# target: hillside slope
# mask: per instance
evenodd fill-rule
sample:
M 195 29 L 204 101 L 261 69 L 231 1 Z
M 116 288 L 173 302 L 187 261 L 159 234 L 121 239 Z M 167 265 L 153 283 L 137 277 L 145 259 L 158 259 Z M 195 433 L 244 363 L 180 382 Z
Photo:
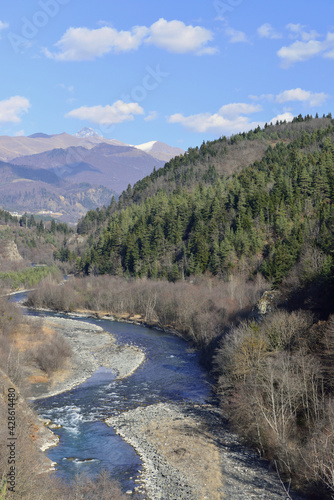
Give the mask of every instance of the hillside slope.
M 189 275 L 207 272 L 221 276 L 243 269 L 250 274 L 259 271 L 268 278 L 278 283 L 306 253 L 314 249 L 321 255 L 320 260 L 325 267 L 330 268 L 334 218 L 333 208 L 334 188 L 334 126 L 329 118 L 315 120 L 308 117 L 289 124 L 282 124 L 245 134 L 204 144 L 197 150 L 190 150 L 183 156 L 173 159 L 163 167 L 137 183 L 122 194 L 118 203 L 113 202 L 106 210 L 90 211 L 78 224 L 78 233 L 89 233 L 94 225 L 90 246 L 80 255 L 79 269 L 87 273 L 92 266 L 101 273 L 125 273 L 136 276 L 162 277 L 174 280 Z M 242 164 L 247 158 L 253 161 L 255 153 L 258 159 L 247 166 Z

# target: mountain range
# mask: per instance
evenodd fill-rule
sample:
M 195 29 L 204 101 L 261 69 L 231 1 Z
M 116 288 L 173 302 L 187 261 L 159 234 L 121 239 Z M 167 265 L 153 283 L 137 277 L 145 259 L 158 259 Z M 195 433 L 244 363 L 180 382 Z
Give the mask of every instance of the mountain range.
M 109 203 L 112 196 L 116 197 L 131 184 L 148 175 L 155 169 L 161 168 L 170 158 L 185 153 L 182 149 L 172 147 L 158 141 L 153 141 L 135 146 L 118 141 L 105 139 L 92 129 L 85 127 L 74 135 L 65 133 L 53 135 L 38 133 L 25 137 L 16 137 L 0 136 L 0 205 L 6 210 L 31 213 L 46 212 L 56 213 L 65 221 L 74 222 L 88 210 Z

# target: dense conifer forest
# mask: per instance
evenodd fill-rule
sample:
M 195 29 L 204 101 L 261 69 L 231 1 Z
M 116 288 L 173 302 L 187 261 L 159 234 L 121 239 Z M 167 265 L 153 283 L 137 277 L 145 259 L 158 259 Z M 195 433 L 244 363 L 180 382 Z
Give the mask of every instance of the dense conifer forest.
M 334 158 L 334 127 L 330 115 L 326 118 L 297 117 L 292 124 L 279 124 L 211 142 L 203 143 L 200 148 L 191 149 L 183 156 L 174 158 L 161 169 L 140 181 L 121 195 L 118 204 L 114 201 L 106 208 L 88 212 L 79 222 L 77 230 L 79 234 L 88 235 L 88 248 L 77 256 L 77 271 L 87 274 L 96 273 L 167 279 L 171 281 L 206 272 L 216 276 L 225 276 L 238 270 L 246 270 L 251 275 L 259 272 L 275 284 L 282 280 L 306 251 L 316 248 L 323 257 L 323 273 L 331 273 L 334 214 L 333 210 L 334 188 L 333 164 Z M 247 159 L 258 157 L 248 165 Z

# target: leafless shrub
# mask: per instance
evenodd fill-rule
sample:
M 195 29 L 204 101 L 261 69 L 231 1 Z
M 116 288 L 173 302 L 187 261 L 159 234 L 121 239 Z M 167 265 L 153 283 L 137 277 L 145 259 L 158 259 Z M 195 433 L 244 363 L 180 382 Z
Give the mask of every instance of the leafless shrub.
M 11 260 L 0 258 L 0 271 L 2 272 L 19 271 L 29 266 L 30 262 L 22 260 L 19 261 Z
M 324 343 L 326 348 L 330 353 L 334 354 L 334 315 L 331 315 L 328 320 L 325 331 L 324 336 Z
M 235 315 L 239 309 L 250 310 L 263 291 L 268 287 L 268 283 L 258 276 L 252 281 L 248 281 L 245 276 L 239 275 L 227 282 L 206 277 L 198 277 L 193 282 L 185 281 L 175 283 L 145 279 L 131 279 L 127 280 L 116 277 L 92 275 L 84 279 L 77 278 L 71 280 L 61 287 L 57 287 L 45 284 L 29 294 L 27 303 L 34 307 L 48 307 L 58 310 L 71 310 L 75 307 L 108 312 L 114 314 L 140 315 L 145 321 L 158 324 L 163 328 L 172 329 L 192 340 L 199 346 L 205 347 L 215 338 L 220 335 L 224 326 L 231 316 Z
M 300 450 L 301 457 L 303 462 L 306 467 L 305 475 L 309 481 L 310 479 L 317 483 L 323 484 L 329 490 L 332 499 L 334 496 L 334 405 L 332 400 L 329 400 L 326 411 L 322 420 L 319 420 L 311 438 L 307 443 L 306 447 Z
M 328 373 L 324 371 L 323 358 L 315 350 L 312 354 L 313 343 L 308 341 L 312 327 L 312 316 L 304 311 L 298 311 L 290 314 L 285 311 L 277 311 L 259 325 L 244 322 L 230 329 L 223 339 L 214 359 L 216 369 L 219 375 L 218 389 L 222 395 L 223 405 L 229 416 L 234 429 L 262 454 L 277 464 L 280 472 L 288 479 L 293 477 L 300 486 L 305 486 L 305 477 L 309 483 L 314 483 L 330 489 L 334 477 L 333 468 L 333 411 L 326 410 L 330 400 L 326 392 L 326 384 L 324 378 Z M 331 338 L 333 323 L 331 317 L 324 327 L 321 323 L 318 336 L 323 333 L 327 347 L 332 346 Z M 308 469 L 312 466 L 312 475 Z M 303 460 L 305 454 L 309 459 Z
M 78 293 L 69 285 L 65 287 L 57 284 L 54 282 L 46 281 L 41 284 L 39 288 L 29 293 L 26 303 L 26 305 L 39 308 L 50 308 L 61 311 L 73 311 L 77 306 Z
M 268 338 L 271 349 L 276 350 L 283 350 L 290 349 L 294 347 L 301 347 L 307 343 L 307 333 L 313 322 L 312 314 L 306 311 L 298 311 L 290 313 L 283 310 L 279 310 L 266 318 L 261 326 L 261 330 L 265 333 Z
M 126 500 L 129 496 L 124 495 L 119 485 L 116 481 L 112 481 L 107 471 L 102 471 L 98 477 L 94 480 L 90 479 L 83 475 L 77 477 L 73 484 L 70 486 L 69 499 L 82 500 L 90 499 L 91 500 Z
M 66 360 L 71 354 L 71 350 L 69 345 L 65 338 L 61 334 L 57 333 L 52 336 L 50 341 L 39 346 L 33 351 L 33 356 L 35 361 L 39 367 L 41 369 L 49 374 L 61 368 L 64 364 Z
M 328 257 L 322 250 L 318 248 L 313 245 L 307 245 L 302 253 L 298 267 L 301 275 L 304 280 L 310 279 L 318 275 L 322 272 L 323 267 Z
M 8 336 L 18 325 L 22 320 L 22 314 L 19 308 L 15 304 L 10 302 L 5 298 L 0 298 L 0 335 Z

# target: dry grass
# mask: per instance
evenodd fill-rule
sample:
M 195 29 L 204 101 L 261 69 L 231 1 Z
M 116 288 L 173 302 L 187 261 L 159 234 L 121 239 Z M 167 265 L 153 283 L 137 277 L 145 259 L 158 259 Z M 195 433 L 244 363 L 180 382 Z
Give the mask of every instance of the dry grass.
M 213 437 L 207 428 L 189 416 L 179 421 L 172 420 L 167 418 L 160 418 L 159 421 L 152 421 L 144 431 L 146 439 L 156 448 L 158 453 L 162 456 L 173 466 L 185 474 L 195 487 L 200 499 L 220 500 L 221 496 L 220 490 L 222 487 L 223 480 L 219 450 L 213 442 Z
M 14 330 L 5 338 L 3 338 L 4 344 L 0 353 L 2 357 L 4 367 L 7 363 L 7 359 L 10 352 L 12 357 L 14 356 L 20 372 L 17 378 L 21 389 L 25 395 L 29 395 L 33 386 L 40 383 L 48 384 L 52 387 L 57 383 L 66 379 L 69 375 L 71 370 L 70 365 L 69 347 L 66 341 L 61 336 L 57 329 L 47 321 L 33 318 L 21 318 L 22 321 L 16 325 Z M 53 347 L 58 345 L 60 340 L 61 348 L 64 343 L 66 353 L 60 352 L 65 355 L 59 355 L 58 350 L 54 351 Z M 48 367 L 46 362 L 50 357 L 52 366 Z M 58 355 L 58 360 L 53 359 Z

